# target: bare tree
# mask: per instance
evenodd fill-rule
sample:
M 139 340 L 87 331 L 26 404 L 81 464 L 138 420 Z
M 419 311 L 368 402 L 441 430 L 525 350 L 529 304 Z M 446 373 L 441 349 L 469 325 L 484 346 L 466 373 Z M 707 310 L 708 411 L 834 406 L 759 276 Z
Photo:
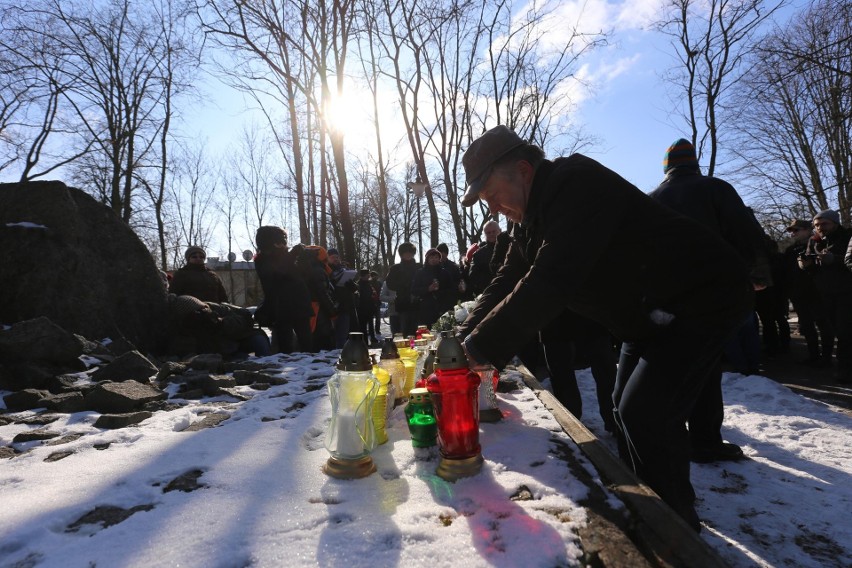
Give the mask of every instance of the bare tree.
M 62 58 L 44 30 L 53 26 L 53 20 L 49 15 L 21 10 L 18 5 L 2 1 L 0 7 L 0 88 L 0 172 L 13 166 L 20 168 L 19 180 L 23 182 L 43 176 L 78 158 L 90 149 L 91 143 L 83 145 L 79 152 L 71 151 L 68 145 L 58 144 L 51 148 L 48 141 L 64 136 L 69 137 L 77 128 L 63 120 L 59 111 L 72 77 L 67 75 L 61 64 Z
M 743 107 L 750 109 L 738 121 L 739 150 L 745 170 L 756 182 L 756 192 L 764 208 L 772 212 L 777 222 L 796 216 L 808 217 L 822 209 L 837 207 L 844 221 L 851 222 L 852 192 L 852 8 L 840 9 L 834 1 L 815 2 L 810 8 L 796 15 L 787 26 L 766 36 L 755 56 L 748 81 L 744 83 L 738 100 Z M 828 65 L 811 62 L 822 58 L 836 63 Z
M 756 46 L 756 34 L 788 0 L 775 0 L 767 3 L 762 0 L 669 0 L 666 6 L 664 19 L 658 23 L 658 28 L 671 37 L 678 64 L 667 77 L 676 87 L 672 98 L 683 105 L 682 115 L 690 131 L 690 137 L 700 157 L 710 154 L 706 160 L 709 175 L 714 175 L 717 164 L 721 137 L 724 129 L 726 104 L 729 91 L 741 78 L 745 70 L 743 63 Z
M 211 242 L 218 219 L 216 212 L 216 197 L 223 174 L 213 166 L 203 147 L 198 145 L 192 147 L 182 146 L 175 157 L 176 169 L 176 176 L 169 188 L 172 205 L 172 223 L 175 228 L 175 236 L 167 246 L 171 253 L 171 267 L 182 260 L 183 249 L 187 246 L 194 245 L 208 247 Z

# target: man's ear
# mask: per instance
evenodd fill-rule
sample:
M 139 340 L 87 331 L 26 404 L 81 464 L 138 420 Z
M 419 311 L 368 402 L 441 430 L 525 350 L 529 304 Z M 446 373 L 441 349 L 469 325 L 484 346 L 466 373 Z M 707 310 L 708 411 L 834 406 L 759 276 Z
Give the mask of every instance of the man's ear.
M 535 173 L 535 169 L 529 161 L 525 160 L 519 160 L 517 163 L 517 167 L 520 174 L 523 180 L 527 184 L 531 184 Z

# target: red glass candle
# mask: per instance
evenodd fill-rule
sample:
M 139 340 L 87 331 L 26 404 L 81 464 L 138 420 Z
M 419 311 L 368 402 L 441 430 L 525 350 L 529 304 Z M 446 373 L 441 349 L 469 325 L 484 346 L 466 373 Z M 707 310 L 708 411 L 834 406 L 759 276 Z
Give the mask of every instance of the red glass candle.
M 478 374 L 465 367 L 458 369 L 437 369 L 427 381 L 426 388 L 430 392 L 435 410 L 438 427 L 438 439 L 442 456 L 449 459 L 464 459 L 476 456 L 482 451 L 479 442 L 479 412 L 478 393 L 480 378 Z

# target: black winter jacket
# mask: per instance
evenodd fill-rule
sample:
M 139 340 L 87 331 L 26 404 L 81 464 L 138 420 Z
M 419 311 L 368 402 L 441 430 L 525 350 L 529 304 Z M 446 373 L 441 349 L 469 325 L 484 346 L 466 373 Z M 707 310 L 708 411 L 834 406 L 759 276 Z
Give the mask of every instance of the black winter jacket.
M 841 226 L 824 237 L 813 236 L 808 242 L 805 254 L 831 253 L 829 263 L 827 258 L 823 257 L 818 264 L 813 265 L 806 269 L 812 274 L 816 286 L 820 294 L 825 298 L 852 294 L 852 274 L 844 261 L 852 234 L 852 230 Z
M 600 323 L 621 340 L 640 340 L 651 337 L 674 318 L 695 326 L 730 324 L 741 321 L 751 309 L 753 296 L 745 265 L 732 246 L 697 223 L 653 200 L 615 173 L 587 157 L 578 154 L 542 163 L 537 169 L 523 222 L 512 229 L 513 240 L 505 262 L 475 308 L 463 331 L 479 321 L 465 343 L 472 352 L 500 368 L 544 327 L 566 309 Z
M 410 261 L 403 261 L 392 266 L 389 270 L 386 282 L 388 288 L 396 293 L 395 306 L 397 312 L 410 311 L 418 309 L 416 302 L 412 299 L 412 286 L 414 275 L 422 265 L 412 260 Z
M 297 267 L 292 254 L 288 250 L 275 250 L 259 253 L 255 259 L 255 267 L 264 293 L 263 310 L 272 313 L 275 321 L 279 324 L 291 323 L 300 319 L 309 318 L 313 315 L 310 295 L 306 285 Z
M 172 280 L 169 286 L 169 292 L 178 295 L 189 295 L 206 302 L 227 302 L 228 298 L 223 283 L 217 274 L 202 264 L 188 264 L 174 272 Z
M 414 275 L 411 292 L 413 296 L 419 299 L 419 318 L 418 323 L 431 327 L 443 313 L 454 307 L 454 300 L 457 290 L 457 285 L 454 281 L 453 275 L 440 264 L 433 266 L 427 264 L 419 269 Z M 427 290 L 434 280 L 438 280 L 439 286 L 437 291 L 431 292 Z
M 718 178 L 702 175 L 699 171 L 681 167 L 670 171 L 660 186 L 648 195 L 654 199 L 673 209 L 677 212 L 697 221 L 721 237 L 735 248 L 745 261 L 750 271 L 752 283 L 767 286 L 773 285 L 770 260 L 763 231 L 753 214 L 745 205 L 733 186 Z

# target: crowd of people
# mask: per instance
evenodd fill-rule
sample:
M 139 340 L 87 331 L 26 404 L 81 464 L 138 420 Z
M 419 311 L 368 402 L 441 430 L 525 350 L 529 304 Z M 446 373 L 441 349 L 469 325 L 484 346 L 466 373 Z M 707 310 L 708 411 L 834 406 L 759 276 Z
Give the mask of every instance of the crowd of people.
M 743 449 L 722 439 L 723 403 L 722 370 L 758 373 L 762 357 L 790 352 L 789 308 L 792 303 L 809 352 L 802 365 L 835 366 L 837 382 L 852 383 L 852 231 L 842 226 L 839 212 L 827 208 L 808 219 L 795 219 L 787 228 L 791 243 L 782 250 L 764 231 L 730 183 L 701 173 L 694 145 L 679 138 L 664 154 L 662 184 L 647 195 L 612 171 L 580 153 L 553 159 L 506 127 L 498 125 L 473 142 L 462 157 L 467 183 L 463 206 L 485 201 L 493 216 L 503 215 L 510 223 L 505 232 L 495 219 L 482 225 L 483 242 L 474 244 L 455 262 L 446 243 L 425 251 L 422 264 L 416 261 L 417 247 L 408 241 L 398 245 L 398 258 L 382 280 L 376 271 L 349 268 L 337 249 L 301 244 L 290 247 L 285 229 L 267 225 L 257 229 L 255 266 L 264 296 L 249 325 L 236 326 L 220 279 L 205 266 L 201 247 L 188 247 L 186 262 L 169 283 L 174 311 L 192 328 L 223 330 L 227 318 L 233 350 L 268 354 L 341 348 L 351 331 L 359 331 L 375 347 L 383 337 L 383 304 L 390 334 L 410 337 L 420 325 L 431 326 L 461 300 L 477 300 L 469 316 L 457 330 L 471 364 L 489 363 L 500 369 L 517 356 L 528 368 L 549 378 L 555 397 L 579 419 L 583 411 L 574 370 L 591 366 L 604 427 L 617 438 L 621 458 L 691 526 L 700 531 L 688 463 L 743 459 Z M 266 338 L 259 326 L 271 329 L 271 345 Z

